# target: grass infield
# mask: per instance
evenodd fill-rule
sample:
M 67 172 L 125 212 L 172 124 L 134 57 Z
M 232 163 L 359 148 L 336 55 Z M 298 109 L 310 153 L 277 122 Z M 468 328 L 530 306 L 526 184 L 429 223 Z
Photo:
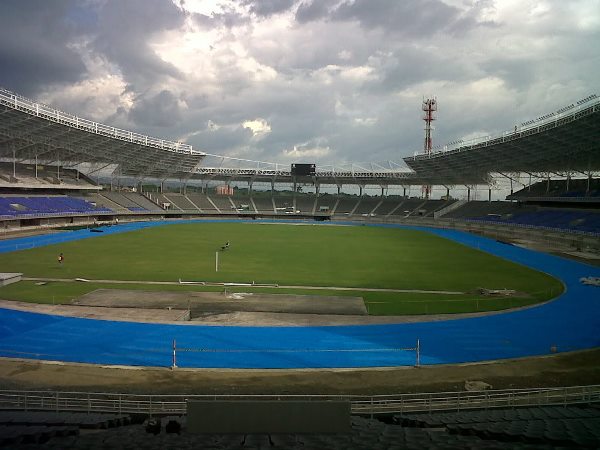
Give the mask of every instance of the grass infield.
M 420 231 L 378 227 L 219 223 L 190 223 L 157 227 L 3 254 L 0 261 L 0 272 L 23 272 L 24 276 L 69 279 L 77 278 L 115 280 L 160 281 L 194 280 L 227 282 L 266 283 L 295 286 L 336 287 L 352 287 L 353 291 L 286 289 L 263 289 L 242 287 L 237 291 L 283 293 L 363 296 L 370 314 L 417 314 L 450 313 L 495 310 L 537 303 L 557 296 L 563 289 L 561 282 L 547 275 L 454 242 Z M 197 286 L 138 285 L 119 285 L 55 282 L 40 286 L 30 282 L 20 282 L 0 289 L 0 298 L 45 303 L 68 303 L 74 298 L 98 288 L 162 290 L 209 290 Z M 506 298 L 483 297 L 475 292 L 478 288 L 516 290 L 518 295 Z M 463 292 L 458 295 L 361 291 L 373 288 Z M 219 251 L 219 271 L 215 272 L 215 254 Z M 57 258 L 61 251 L 66 259 L 59 266 Z M 228 240 L 231 247 L 223 252 L 219 249 Z

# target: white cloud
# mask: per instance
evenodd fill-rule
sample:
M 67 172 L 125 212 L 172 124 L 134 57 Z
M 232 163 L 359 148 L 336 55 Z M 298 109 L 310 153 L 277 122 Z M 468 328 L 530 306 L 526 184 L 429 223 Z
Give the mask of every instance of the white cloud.
M 373 74 L 374 70 L 372 67 L 364 66 L 357 66 L 355 67 L 343 68 L 340 72 L 341 78 L 357 82 L 365 81 L 374 78 Z
M 237 3 L 233 1 L 229 0 L 186 0 L 183 3 L 183 7 L 186 11 L 196 13 L 202 14 L 208 16 L 222 12 L 225 8 L 231 8 L 235 9 L 239 8 Z
M 284 150 L 281 155 L 285 160 L 305 160 L 309 159 L 312 161 L 321 160 L 331 154 L 331 148 L 328 146 L 324 146 L 317 144 L 307 142 L 302 144 L 295 145 L 290 149 Z
M 377 123 L 378 119 L 375 117 L 366 117 L 364 118 L 360 117 L 354 119 L 354 123 L 358 125 L 365 126 L 371 126 Z
M 253 137 L 258 139 L 262 138 L 267 134 L 271 132 L 271 127 L 265 119 L 260 118 L 252 120 L 247 120 L 242 123 L 243 127 L 251 130 Z
M 338 53 L 338 57 L 342 60 L 346 61 L 351 59 L 352 57 L 352 52 L 346 49 L 343 50 L 342 50 Z
M 72 49 L 81 55 L 82 60 L 91 76 L 85 78 L 78 82 L 65 86 L 60 89 L 52 88 L 41 93 L 36 100 L 60 108 L 64 108 L 69 113 L 88 119 L 100 122 L 105 121 L 115 114 L 115 110 L 119 108 L 129 109 L 133 106 L 134 93 L 126 91 L 127 85 L 119 71 L 106 59 L 89 53 L 84 42 L 77 45 L 71 45 Z M 120 126 L 126 126 L 126 123 L 114 124 Z
M 206 128 L 211 131 L 216 131 L 220 129 L 222 127 L 211 120 L 208 120 Z

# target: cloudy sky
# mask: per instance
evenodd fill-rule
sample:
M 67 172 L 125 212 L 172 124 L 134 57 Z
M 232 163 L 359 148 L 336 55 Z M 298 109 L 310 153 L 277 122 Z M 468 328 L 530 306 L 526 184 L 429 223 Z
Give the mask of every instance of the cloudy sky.
M 1 0 L 0 5 L 0 86 L 79 116 L 140 133 L 183 142 L 210 153 L 260 161 L 336 163 L 397 161 L 423 148 L 422 98 L 435 95 L 439 105 L 433 145 L 501 131 L 600 91 L 600 0 L 123 0 Z

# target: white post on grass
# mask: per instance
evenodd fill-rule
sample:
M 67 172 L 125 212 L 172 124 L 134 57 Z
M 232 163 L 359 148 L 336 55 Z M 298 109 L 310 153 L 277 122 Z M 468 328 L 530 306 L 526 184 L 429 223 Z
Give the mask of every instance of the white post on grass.
M 219 254 L 218 250 L 215 254 L 215 271 L 218 272 L 219 255 Z

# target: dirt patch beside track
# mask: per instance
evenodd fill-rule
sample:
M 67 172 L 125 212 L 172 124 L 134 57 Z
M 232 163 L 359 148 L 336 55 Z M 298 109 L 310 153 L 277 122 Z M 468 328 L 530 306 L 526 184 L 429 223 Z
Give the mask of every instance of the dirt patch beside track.
M 186 292 L 125 290 L 117 289 L 98 289 L 75 300 L 72 304 L 83 306 L 120 307 L 152 309 L 177 309 L 184 310 L 191 309 L 191 318 L 206 314 L 241 312 L 268 312 L 273 313 L 351 315 L 368 315 L 362 297 L 277 294 L 251 293 Z
M 362 394 L 370 395 L 415 392 L 463 391 L 466 380 L 480 380 L 489 383 L 495 389 L 564 386 L 594 384 L 600 384 L 600 349 L 542 357 L 486 363 L 459 365 L 373 369 L 261 370 L 169 369 L 165 368 L 147 369 L 129 369 L 78 364 L 46 363 L 26 360 L 2 359 L 0 366 L 0 386 L 4 389 L 46 389 L 80 391 L 180 394 Z
M 208 311 L 195 311 L 190 321 L 187 309 L 168 309 L 168 307 L 152 309 L 147 308 L 73 305 L 52 305 L 13 301 L 0 299 L 2 307 L 16 310 L 73 317 L 133 322 L 162 323 L 175 323 L 184 325 L 273 326 L 321 326 L 407 323 L 451 320 L 497 314 L 501 314 L 519 309 L 529 308 L 537 305 L 507 310 L 476 313 L 426 315 L 388 316 L 357 315 L 351 314 L 308 314 L 273 312 L 231 311 L 212 312 Z

